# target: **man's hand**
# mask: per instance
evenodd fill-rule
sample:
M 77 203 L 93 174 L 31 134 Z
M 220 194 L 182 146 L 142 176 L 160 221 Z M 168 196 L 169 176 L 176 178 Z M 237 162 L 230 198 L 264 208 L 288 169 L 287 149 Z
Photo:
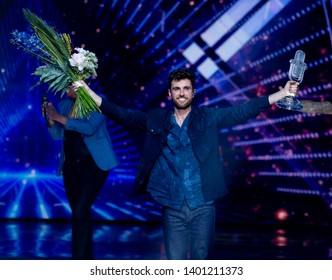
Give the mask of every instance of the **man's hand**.
M 81 80 L 74 83 L 73 82 L 73 87 L 77 92 L 78 87 L 84 86 L 87 91 L 89 95 L 90 95 L 97 105 L 99 108 L 102 102 L 102 98 L 95 93 L 83 80 Z
M 294 81 L 288 81 L 285 86 L 286 87 L 279 87 L 279 91 L 270 95 L 269 96 L 269 102 L 271 105 L 275 103 L 284 97 L 289 96 L 293 96 L 297 95 L 299 83 L 298 83 Z
M 47 110 L 48 104 L 52 104 L 50 103 L 45 102 L 41 105 L 41 109 L 42 115 L 44 118 L 48 117 L 47 124 L 50 128 L 51 127 L 53 126 L 55 122 L 54 120 L 49 118 L 47 114 Z
M 284 88 L 280 87 L 279 86 L 279 90 L 285 95 L 282 97 L 289 96 L 296 96 L 298 93 L 298 89 L 299 83 L 298 83 L 294 81 L 288 81 L 285 86 Z
M 54 107 L 52 103 L 47 103 L 46 106 L 46 114 L 49 119 L 49 121 L 54 123 L 55 121 L 60 123 L 64 125 L 68 124 L 67 123 L 67 119 L 66 117 L 59 114 Z

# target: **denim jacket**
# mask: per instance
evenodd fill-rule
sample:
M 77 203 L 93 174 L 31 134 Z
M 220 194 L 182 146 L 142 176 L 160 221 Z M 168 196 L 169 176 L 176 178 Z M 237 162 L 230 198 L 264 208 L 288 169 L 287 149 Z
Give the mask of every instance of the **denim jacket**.
M 202 182 L 202 190 L 205 201 L 211 201 L 223 196 L 228 192 L 224 181 L 223 167 L 220 158 L 218 137 L 220 128 L 233 126 L 245 122 L 249 119 L 255 117 L 260 113 L 270 108 L 268 97 L 256 98 L 240 105 L 226 108 L 212 108 L 206 107 L 192 108 L 188 125 L 188 133 L 192 144 L 193 150 L 199 162 Z M 145 139 L 135 181 L 135 190 L 138 191 L 146 187 L 150 172 L 163 147 L 166 143 L 166 139 L 170 126 L 170 117 L 173 111 L 158 109 L 152 110 L 146 113 L 141 111 L 122 108 L 103 98 L 100 109 L 105 114 L 123 125 L 143 131 L 145 134 Z

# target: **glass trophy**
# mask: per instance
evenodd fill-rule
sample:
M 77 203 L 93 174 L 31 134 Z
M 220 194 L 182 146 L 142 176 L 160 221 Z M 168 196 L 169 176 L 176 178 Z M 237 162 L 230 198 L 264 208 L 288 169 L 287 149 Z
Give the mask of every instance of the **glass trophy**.
M 306 62 L 305 64 L 304 62 L 305 58 L 305 54 L 302 50 L 297 50 L 293 59 L 290 60 L 290 66 L 288 75 L 290 80 L 293 81 L 300 83 L 302 82 L 304 74 L 304 72 L 307 68 Z M 295 97 L 291 96 L 286 96 L 279 100 L 276 104 L 279 108 L 290 110 L 299 111 L 301 111 L 303 107 L 299 100 Z

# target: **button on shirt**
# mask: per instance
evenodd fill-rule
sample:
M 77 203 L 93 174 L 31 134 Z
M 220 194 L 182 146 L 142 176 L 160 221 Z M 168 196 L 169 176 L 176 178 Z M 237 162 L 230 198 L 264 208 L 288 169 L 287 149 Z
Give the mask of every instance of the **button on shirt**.
M 190 113 L 186 118 L 181 127 L 176 122 L 174 115 L 171 118 L 171 129 L 167 137 L 167 142 L 156 162 L 151 172 L 147 190 L 151 193 L 152 197 L 163 206 L 168 206 L 174 209 L 180 209 L 185 200 L 190 208 L 193 209 L 206 204 L 204 200 L 201 188 L 200 167 L 197 159 L 192 149 L 192 146 L 188 135 L 187 126 Z

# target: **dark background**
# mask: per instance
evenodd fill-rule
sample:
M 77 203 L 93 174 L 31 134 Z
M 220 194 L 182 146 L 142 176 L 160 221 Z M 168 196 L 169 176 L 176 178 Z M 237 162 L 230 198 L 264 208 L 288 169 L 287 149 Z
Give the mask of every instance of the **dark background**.
M 319 101 L 331 100 L 332 41 L 331 32 L 331 1 L 284 0 L 274 1 L 219 1 L 215 0 L 197 1 L 135 0 L 111 1 L 72 0 L 36 1 L 2 0 L 0 8 L 0 219 L 61 219 L 70 217 L 70 212 L 64 193 L 61 177 L 55 177 L 61 143 L 50 138 L 40 113 L 41 96 L 47 90 L 44 84 L 29 92 L 29 88 L 38 81 L 31 74 L 38 65 L 37 61 L 10 43 L 12 30 L 26 31 L 28 24 L 23 17 L 22 8 L 28 8 L 62 33 L 70 34 L 75 46 L 95 52 L 99 60 L 98 78 L 90 81 L 91 87 L 119 105 L 146 110 L 157 107 L 172 108 L 167 96 L 167 75 L 173 68 L 186 67 L 197 73 L 195 106 L 225 107 L 238 104 L 255 97 L 271 94 L 286 83 L 288 78 L 289 61 L 298 49 L 305 51 L 307 67 L 298 98 Z M 228 196 L 217 202 L 217 219 L 221 222 L 272 224 L 277 223 L 323 225 L 331 225 L 332 191 L 332 115 L 315 115 L 284 110 L 274 107 L 245 124 L 220 131 L 221 155 L 230 192 Z M 160 207 L 147 196 L 131 196 L 131 191 L 139 157 L 141 136 L 134 131 L 129 131 L 109 119 L 108 128 L 121 165 L 113 170 L 94 208 L 94 217 L 99 220 L 125 220 L 154 221 L 160 219 Z M 49 97 L 56 105 L 60 97 L 51 93 Z

